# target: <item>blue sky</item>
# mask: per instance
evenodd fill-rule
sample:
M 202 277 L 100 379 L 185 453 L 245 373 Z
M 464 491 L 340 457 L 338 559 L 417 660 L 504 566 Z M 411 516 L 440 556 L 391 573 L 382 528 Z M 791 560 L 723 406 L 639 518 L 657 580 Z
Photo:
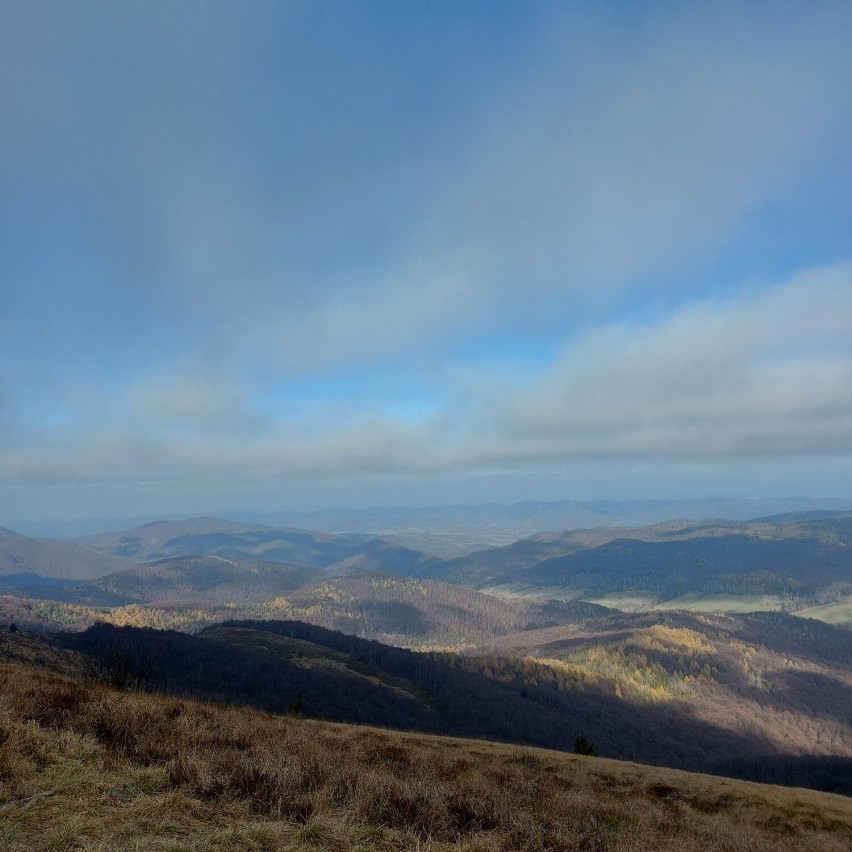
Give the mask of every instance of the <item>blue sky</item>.
M 674 496 L 852 496 L 852 8 L 849 3 L 443 3 L 439 2 L 55 3 L 10 0 L 0 16 L 0 520 L 355 505 Z

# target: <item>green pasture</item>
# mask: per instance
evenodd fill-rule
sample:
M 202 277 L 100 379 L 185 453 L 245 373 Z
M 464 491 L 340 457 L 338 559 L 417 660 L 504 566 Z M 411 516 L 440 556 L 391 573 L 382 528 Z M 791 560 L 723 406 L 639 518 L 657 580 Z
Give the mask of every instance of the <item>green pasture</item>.
M 852 625 L 852 596 L 836 602 L 809 608 L 794 613 L 792 614 L 800 617 L 817 619 L 833 625 Z

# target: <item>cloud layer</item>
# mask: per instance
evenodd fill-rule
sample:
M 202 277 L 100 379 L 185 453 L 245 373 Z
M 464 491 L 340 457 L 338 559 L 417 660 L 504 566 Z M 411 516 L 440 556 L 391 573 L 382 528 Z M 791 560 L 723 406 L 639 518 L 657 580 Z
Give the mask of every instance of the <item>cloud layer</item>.
M 7 453 L 3 461 L 8 479 L 125 479 L 144 471 L 150 479 L 261 478 L 292 475 L 485 470 L 495 465 L 580 459 L 658 458 L 700 460 L 721 456 L 815 455 L 852 452 L 852 265 L 812 271 L 791 281 L 725 300 L 696 302 L 647 323 L 624 321 L 584 330 L 549 363 L 508 380 L 497 365 L 481 364 L 477 370 L 447 371 L 444 403 L 423 418 L 380 413 L 367 401 L 331 399 L 292 416 L 258 413 L 234 386 L 197 376 L 174 377 L 129 387 L 124 397 L 92 410 L 89 398 L 76 426 L 66 423 L 43 430 L 44 442 L 28 453 Z
M 0 31 L 0 257 L 0 520 L 25 509 L 62 514 L 63 488 L 87 488 L 89 512 L 161 498 L 165 510 L 193 511 L 200 498 L 263 507 L 276 497 L 298 507 L 300 488 L 316 501 L 363 502 L 365 481 L 394 482 L 387 492 L 412 503 L 443 478 L 450 501 L 462 477 L 504 477 L 494 498 L 515 500 L 511 479 L 531 481 L 544 469 L 584 483 L 605 470 L 619 493 L 640 495 L 648 465 L 693 478 L 695 494 L 713 485 L 712 471 L 725 469 L 732 488 L 775 463 L 792 471 L 786 485 L 840 493 L 852 454 L 852 236 L 837 223 L 852 218 L 851 11 L 847 4 L 685 7 L 651 4 L 636 13 L 610 7 L 494 4 L 397 9 L 341 4 L 205 5 L 204 10 L 170 4 L 45 6 L 8 3 Z

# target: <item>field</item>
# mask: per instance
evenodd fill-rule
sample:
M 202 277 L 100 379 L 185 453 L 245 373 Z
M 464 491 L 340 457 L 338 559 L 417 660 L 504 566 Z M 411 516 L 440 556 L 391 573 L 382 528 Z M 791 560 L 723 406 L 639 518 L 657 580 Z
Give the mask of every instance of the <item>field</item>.
M 501 598 L 514 598 L 542 600 L 575 601 L 583 594 L 582 590 L 566 586 L 531 586 L 518 583 L 518 584 L 505 583 L 481 587 L 478 591 Z
M 739 595 L 705 594 L 690 593 L 662 601 L 655 594 L 638 591 L 612 592 L 600 595 L 584 595 L 583 590 L 565 586 L 534 586 L 507 583 L 483 587 L 479 591 L 503 598 L 517 598 L 535 600 L 584 601 L 627 612 L 678 610 L 725 614 L 734 614 L 761 611 L 778 611 L 782 609 L 782 600 L 778 595 L 764 594 Z M 790 613 L 801 617 L 816 619 L 834 625 L 852 625 L 852 598 L 848 597 L 836 602 L 804 609 Z
M 646 611 L 653 608 L 658 598 L 651 594 L 646 594 L 639 592 L 613 592 L 603 595 L 585 598 L 590 602 L 627 612 Z
M 10 851 L 84 849 L 122 850 L 228 849 L 347 850 L 558 850 L 580 852 L 638 852 L 642 850 L 745 852 L 804 850 L 847 851 L 852 840 L 852 799 L 812 791 L 768 786 L 551 751 L 311 721 L 139 692 L 122 692 L 83 680 L 59 657 L 70 677 L 32 667 L 25 642 L 0 667 L 0 848 Z
M 746 613 L 760 611 L 778 611 L 781 607 L 781 601 L 777 596 L 769 595 L 703 595 L 687 594 L 655 605 L 652 609 L 663 610 L 669 610 L 682 609 L 697 612 L 728 614 Z
M 818 619 L 830 624 L 841 625 L 852 625 L 852 596 L 830 604 L 812 607 L 792 614 L 805 618 L 811 618 Z

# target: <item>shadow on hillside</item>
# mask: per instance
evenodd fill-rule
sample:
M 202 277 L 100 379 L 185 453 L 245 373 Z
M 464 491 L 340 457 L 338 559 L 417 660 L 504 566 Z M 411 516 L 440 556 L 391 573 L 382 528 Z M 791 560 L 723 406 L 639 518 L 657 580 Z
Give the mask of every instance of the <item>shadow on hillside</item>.
M 434 621 L 426 617 L 422 611 L 413 605 L 404 602 L 367 599 L 351 605 L 353 611 L 351 619 L 353 628 L 368 632 L 390 634 L 396 633 L 415 637 L 429 634 L 435 625 Z
M 766 677 L 770 685 L 768 691 L 757 691 L 753 699 L 765 705 L 771 705 L 780 710 L 793 708 L 800 709 L 813 716 L 834 721 L 846 726 L 847 732 L 852 724 L 852 687 L 837 678 L 817 672 L 789 668 L 767 672 Z
M 710 764 L 702 770 L 710 774 L 742 778 L 762 783 L 809 788 L 852 797 L 852 758 L 815 755 L 768 755 L 758 758 L 742 758 Z
M 557 657 L 588 648 L 593 640 L 587 634 L 574 637 L 555 640 L 539 646 L 535 649 L 535 655 L 543 657 Z M 602 632 L 595 635 L 594 642 L 599 643 L 618 643 L 631 639 L 634 634 L 634 629 Z
M 753 767 L 784 756 L 776 744 L 747 731 L 699 720 L 683 702 L 641 703 L 616 696 L 607 685 L 565 690 L 554 680 L 554 668 L 522 660 L 496 657 L 465 658 L 449 654 L 420 654 L 297 622 L 269 622 L 243 621 L 223 626 L 251 629 L 308 641 L 349 656 L 358 672 L 307 668 L 223 640 L 220 626 L 216 639 L 186 634 L 99 625 L 82 634 L 64 637 L 64 642 L 85 653 L 97 653 L 98 643 L 117 636 L 155 658 L 158 687 L 166 692 L 283 713 L 299 695 L 305 714 L 317 718 L 571 750 L 575 739 L 582 732 L 603 756 L 700 771 L 721 765 L 740 767 L 737 776 L 750 778 Z M 420 702 L 392 687 L 395 679 L 403 679 L 431 698 Z M 808 777 L 796 777 L 793 783 L 808 784 Z

